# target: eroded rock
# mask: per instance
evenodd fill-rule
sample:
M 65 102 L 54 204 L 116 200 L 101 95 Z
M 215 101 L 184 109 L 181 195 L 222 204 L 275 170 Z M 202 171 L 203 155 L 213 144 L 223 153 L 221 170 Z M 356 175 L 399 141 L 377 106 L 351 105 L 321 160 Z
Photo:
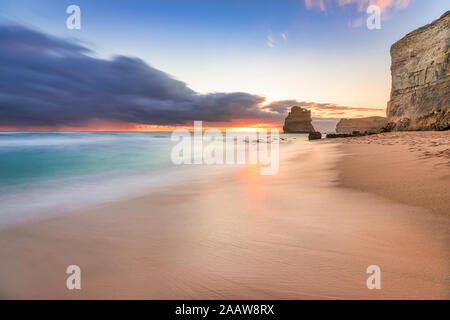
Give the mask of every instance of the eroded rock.
M 322 134 L 319 132 L 311 132 L 310 134 L 309 132 L 308 139 L 311 140 L 317 140 L 322 138 Z
M 392 82 L 391 97 L 387 109 L 387 115 L 389 123 L 388 128 L 395 130 L 444 130 L 449 129 L 450 115 L 449 109 L 450 103 L 450 75 L 449 68 L 450 26 L 450 11 L 447 11 L 441 18 L 408 34 L 391 47 L 391 63 Z
M 338 123 L 336 127 L 336 133 L 345 133 L 350 134 L 354 132 L 365 133 L 376 133 L 381 132 L 386 125 L 388 121 L 383 117 L 374 116 L 372 117 L 359 118 L 345 119 L 341 119 Z
M 315 132 L 314 128 L 311 123 L 311 111 L 306 109 L 307 108 L 302 108 L 298 106 L 292 106 L 291 110 L 285 120 L 285 123 L 283 127 L 284 132 L 289 133 L 306 133 Z

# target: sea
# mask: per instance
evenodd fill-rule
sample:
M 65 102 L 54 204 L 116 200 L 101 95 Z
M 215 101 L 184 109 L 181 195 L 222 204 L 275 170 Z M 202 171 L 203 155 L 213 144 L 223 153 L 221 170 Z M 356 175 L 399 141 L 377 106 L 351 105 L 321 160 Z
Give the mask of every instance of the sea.
M 55 214 L 64 211 L 69 211 L 92 205 L 162 189 L 205 174 L 211 174 L 211 169 L 206 172 L 199 166 L 176 166 L 171 160 L 171 150 L 177 142 L 171 141 L 171 132 L 0 132 L 0 226 Z

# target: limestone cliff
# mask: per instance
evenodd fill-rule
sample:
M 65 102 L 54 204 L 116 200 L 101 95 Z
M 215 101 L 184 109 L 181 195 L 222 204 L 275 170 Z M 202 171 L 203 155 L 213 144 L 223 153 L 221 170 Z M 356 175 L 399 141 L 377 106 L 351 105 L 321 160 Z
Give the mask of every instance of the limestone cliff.
M 291 110 L 285 120 L 285 123 L 283 127 L 284 132 L 289 133 L 306 133 L 315 132 L 315 131 L 311 123 L 311 111 L 297 106 L 292 106 Z
M 353 133 L 354 131 L 358 131 L 361 133 L 375 133 L 379 132 L 386 126 L 387 122 L 386 118 L 374 116 L 372 117 L 361 118 L 343 119 L 340 120 L 336 127 L 336 133 Z
M 450 83 L 449 60 L 450 34 L 450 10 L 439 19 L 408 34 L 391 46 L 391 67 L 392 81 L 391 98 L 388 103 L 387 114 L 390 128 L 398 130 L 444 130 L 449 129 L 450 117 L 449 107 L 450 103 Z

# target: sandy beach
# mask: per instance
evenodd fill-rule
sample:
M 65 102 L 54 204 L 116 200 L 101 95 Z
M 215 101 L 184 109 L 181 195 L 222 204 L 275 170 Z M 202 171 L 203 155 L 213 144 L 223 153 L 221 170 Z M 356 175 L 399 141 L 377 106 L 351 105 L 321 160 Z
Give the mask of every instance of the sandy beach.
M 450 188 L 450 131 L 442 132 L 408 132 L 384 133 L 376 135 L 355 138 L 337 139 L 343 144 L 341 148 L 346 155 L 345 160 L 338 165 L 342 173 L 340 177 L 342 186 L 373 193 L 392 200 L 407 204 L 425 208 L 434 213 L 449 216 L 450 200 L 449 201 Z
M 450 259 L 449 255 L 450 219 L 448 215 L 450 182 L 449 159 L 449 132 L 415 132 L 411 133 L 391 133 L 364 137 L 300 143 L 283 151 L 279 173 L 274 176 L 261 176 L 257 166 L 241 166 L 224 175 L 211 176 L 175 186 L 132 199 L 108 203 L 50 218 L 3 227 L 0 231 L 0 299 L 80 299 L 313 299 L 433 299 L 448 299 L 450 295 Z M 66 290 L 66 267 L 73 264 L 80 265 L 82 272 L 82 290 Z M 382 290 L 368 290 L 366 286 L 366 268 L 370 265 L 379 265 L 382 273 Z

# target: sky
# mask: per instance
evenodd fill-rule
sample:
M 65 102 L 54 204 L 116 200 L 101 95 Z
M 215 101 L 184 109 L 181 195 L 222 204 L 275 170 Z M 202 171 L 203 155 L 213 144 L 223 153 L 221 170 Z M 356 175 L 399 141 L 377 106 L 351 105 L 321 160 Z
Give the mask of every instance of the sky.
M 383 115 L 390 93 L 390 46 L 409 32 L 436 19 L 450 8 L 448 0 L 248 0 L 244 1 L 154 0 L 115 1 L 63 0 L 0 0 L 0 130 L 49 129 L 72 130 L 78 128 L 140 130 L 160 129 L 169 126 L 184 126 L 195 120 L 204 120 L 214 126 L 281 126 L 289 106 L 298 105 L 310 108 L 315 119 Z M 376 4 L 381 10 L 381 29 L 369 30 L 366 25 L 367 6 Z M 68 30 L 66 8 L 73 3 L 81 8 L 81 29 Z

